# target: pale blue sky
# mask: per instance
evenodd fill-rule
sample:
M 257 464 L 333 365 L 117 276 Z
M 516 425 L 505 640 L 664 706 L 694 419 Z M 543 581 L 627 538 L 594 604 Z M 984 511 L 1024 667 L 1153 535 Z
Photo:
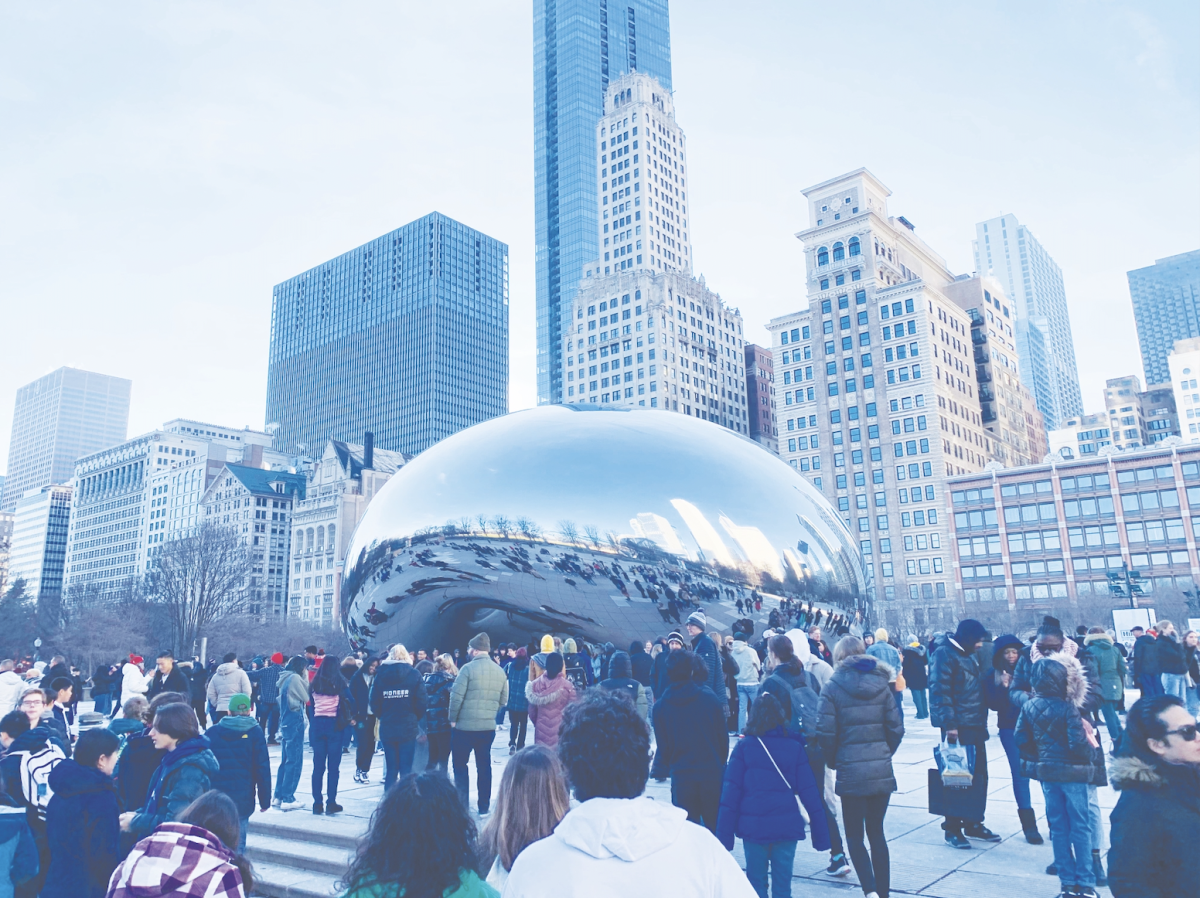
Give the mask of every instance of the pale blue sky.
M 62 364 L 133 378 L 132 434 L 179 415 L 235 426 L 263 423 L 271 288 L 275 283 L 435 209 L 508 242 L 511 254 L 511 407 L 534 403 L 531 3 L 525 2 L 396 3 L 47 2 L 0 5 L 0 463 L 5 461 L 15 389 Z M 1194 2 L 1005 2 L 720 3 L 694 0 L 671 7 L 677 117 L 688 135 L 696 270 L 745 316 L 750 340 L 766 340 L 763 322 L 802 305 L 800 229 L 807 226 L 801 188 L 864 165 L 892 188 L 891 211 L 905 216 L 956 271 L 970 272 L 974 224 L 1003 212 L 1017 214 L 1064 269 L 1086 407 L 1101 409 L 1104 378 L 1141 370 L 1124 272 L 1200 245 L 1200 9 Z

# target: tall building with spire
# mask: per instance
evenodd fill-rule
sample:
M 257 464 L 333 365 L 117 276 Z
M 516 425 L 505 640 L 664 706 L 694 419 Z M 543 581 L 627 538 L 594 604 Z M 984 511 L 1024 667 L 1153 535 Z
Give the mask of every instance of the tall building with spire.
M 653 75 L 668 93 L 672 85 L 668 0 L 629 0 L 610 7 L 606 0 L 534 0 L 534 67 L 537 384 L 539 404 L 563 402 L 566 395 L 562 378 L 563 315 L 578 289 L 588 263 L 600 256 L 600 170 L 593 140 L 611 80 L 631 71 Z
M 1015 331 L 1022 381 L 1034 396 L 1048 428 L 1053 428 L 1066 419 L 1083 415 L 1083 408 L 1070 320 L 1061 269 L 1028 228 L 1020 223 L 1014 215 L 1007 214 L 977 225 L 977 236 L 973 243 L 975 270 L 979 276 L 991 275 L 997 279 L 1016 310 Z

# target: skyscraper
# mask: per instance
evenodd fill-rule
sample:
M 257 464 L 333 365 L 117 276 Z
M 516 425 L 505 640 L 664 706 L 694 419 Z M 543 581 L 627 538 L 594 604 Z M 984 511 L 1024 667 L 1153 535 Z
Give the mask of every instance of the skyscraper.
M 1158 259 L 1154 265 L 1130 271 L 1127 274 L 1147 384 L 1162 384 L 1172 380 L 1167 358 L 1176 341 L 1200 335 L 1200 250 Z
M 1008 214 L 977 225 L 977 238 L 973 243 L 976 274 L 995 276 L 1016 309 L 1015 334 L 1022 380 L 1034 396 L 1048 428 L 1055 427 L 1065 419 L 1081 415 L 1083 410 L 1072 332 L 1061 270 L 1027 227 L 1021 225 L 1014 215 Z M 1032 329 L 1036 327 L 1043 339 L 1039 341 Z
M 598 170 L 594 139 L 609 81 L 634 70 L 655 76 L 668 92 L 672 88 L 668 0 L 628 0 L 610 9 L 607 0 L 534 0 L 535 206 L 537 350 L 538 404 L 563 401 L 562 362 L 563 333 L 561 318 L 576 292 L 587 265 L 600 257 Z
M 9 577 L 12 582 L 19 578 L 25 581 L 25 597 L 37 600 L 42 607 L 49 607 L 54 614 L 62 596 L 65 554 L 72 498 L 72 487 L 56 485 L 45 487 L 38 492 L 31 491 L 19 500 L 15 512 L 9 560 Z
M 0 510 L 14 510 L 17 502 L 27 491 L 40 489 L 51 484 L 64 484 L 73 475 L 76 459 L 125 440 L 128 420 L 131 386 L 130 380 L 67 367 L 63 367 L 19 389 L 16 396 L 7 472 L 0 501 Z
M 436 211 L 274 287 L 266 420 L 277 427 L 275 446 L 282 451 L 320 454 L 329 439 L 351 440 L 370 430 L 381 448 L 414 454 L 461 429 L 508 411 L 508 246 Z

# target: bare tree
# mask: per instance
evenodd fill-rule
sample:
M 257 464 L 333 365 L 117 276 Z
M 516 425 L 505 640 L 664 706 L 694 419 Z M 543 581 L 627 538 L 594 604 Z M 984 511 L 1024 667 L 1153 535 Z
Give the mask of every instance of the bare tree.
M 592 543 L 594 547 L 598 548 L 600 543 L 600 537 L 599 530 L 593 525 L 588 525 L 584 527 L 584 532 L 588 540 Z
M 150 593 L 167 609 L 175 649 L 189 654 L 202 628 L 238 610 L 245 595 L 252 564 L 243 541 L 235 527 L 205 523 L 192 535 L 174 539 L 164 544 L 155 568 L 147 578 Z
M 575 524 L 569 520 L 560 520 L 558 526 L 560 535 L 571 544 L 575 544 L 578 539 L 578 530 Z
M 506 516 L 502 515 L 497 515 L 492 520 L 492 525 L 495 530 L 500 533 L 503 538 L 507 539 L 508 535 L 512 528 L 512 524 Z

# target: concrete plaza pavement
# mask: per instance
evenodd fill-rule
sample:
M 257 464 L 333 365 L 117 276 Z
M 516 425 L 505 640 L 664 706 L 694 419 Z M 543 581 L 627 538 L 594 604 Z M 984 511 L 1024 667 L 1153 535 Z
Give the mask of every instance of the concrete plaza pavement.
M 1021 832 L 1007 761 L 994 729 L 988 744 L 989 795 L 986 824 L 1003 837 L 1000 843 L 973 842 L 970 850 L 955 850 L 945 844 L 939 820 L 927 812 L 927 770 L 934 766 L 932 753 L 939 736 L 926 720 L 917 721 L 911 699 L 905 705 L 906 735 L 893 761 L 899 788 L 891 800 L 885 823 L 891 858 L 892 893 L 946 898 L 970 895 L 976 898 L 1051 898 L 1059 893 L 1058 879 L 1043 872 L 1052 859 L 1040 786 L 1032 782 L 1033 801 L 1045 845 L 1028 845 Z M 276 810 L 252 815 L 247 851 L 261 877 L 255 893 L 280 898 L 325 898 L 338 893 L 334 887 L 358 836 L 364 832 L 382 793 L 382 754 L 374 755 L 370 785 L 354 784 L 354 751 L 343 758 L 338 799 L 346 811 L 333 817 L 313 815 L 310 809 L 286 812 Z M 855 873 L 836 879 L 823 873 L 830 857 L 801 842 L 793 869 L 795 895 L 862 894 Z M 493 792 L 498 789 L 501 773 L 508 759 L 508 722 L 498 732 L 492 750 Z M 307 751 L 297 799 L 310 803 L 311 753 Z M 1098 790 L 1106 832 L 1116 794 L 1110 787 Z M 669 784 L 649 781 L 647 795 L 669 803 Z M 472 809 L 476 804 L 474 763 L 471 767 Z M 271 746 L 273 774 L 278 765 L 279 748 Z M 740 840 L 733 851 L 739 863 L 745 865 Z M 417 767 L 425 762 L 419 750 Z

